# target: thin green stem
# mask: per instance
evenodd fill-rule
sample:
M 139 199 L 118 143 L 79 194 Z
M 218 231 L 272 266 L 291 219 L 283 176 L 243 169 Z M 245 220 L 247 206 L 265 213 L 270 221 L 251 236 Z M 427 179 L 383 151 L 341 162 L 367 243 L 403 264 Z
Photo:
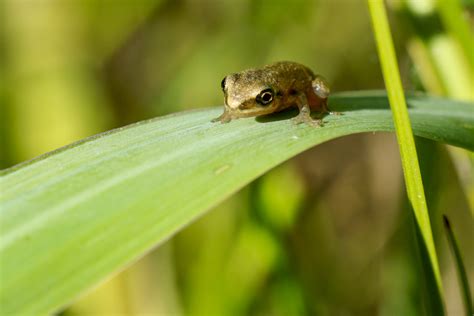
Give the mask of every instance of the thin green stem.
M 368 0 L 369 8 L 373 26 L 384 79 L 392 112 L 401 157 L 408 197 L 412 206 L 417 226 L 428 256 L 430 267 L 423 267 L 427 270 L 431 270 L 436 284 L 439 301 L 435 312 L 443 315 L 442 292 L 442 284 L 436 251 L 432 234 L 432 230 L 429 217 L 416 149 L 409 116 L 400 77 L 393 43 L 384 3 L 380 0 Z
M 474 314 L 471 298 L 470 290 L 469 285 L 467 274 L 464 266 L 462 256 L 455 236 L 453 231 L 449 220 L 446 215 L 443 215 L 444 225 L 448 241 L 449 244 L 454 257 L 460 283 L 461 293 L 462 291 L 463 302 L 465 306 L 465 312 L 466 316 L 469 316 Z

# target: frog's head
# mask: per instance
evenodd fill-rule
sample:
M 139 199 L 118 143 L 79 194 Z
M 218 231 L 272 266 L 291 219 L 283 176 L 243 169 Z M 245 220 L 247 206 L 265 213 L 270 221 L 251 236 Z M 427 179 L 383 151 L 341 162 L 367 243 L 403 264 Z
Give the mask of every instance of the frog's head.
M 261 74 L 259 70 L 250 70 L 244 72 L 231 74 L 227 76 L 222 80 L 221 85 L 225 98 L 225 105 L 226 109 L 232 116 L 239 117 L 251 117 L 273 113 L 278 108 L 281 101 L 281 94 L 273 88 L 271 80 L 267 80 L 266 76 Z

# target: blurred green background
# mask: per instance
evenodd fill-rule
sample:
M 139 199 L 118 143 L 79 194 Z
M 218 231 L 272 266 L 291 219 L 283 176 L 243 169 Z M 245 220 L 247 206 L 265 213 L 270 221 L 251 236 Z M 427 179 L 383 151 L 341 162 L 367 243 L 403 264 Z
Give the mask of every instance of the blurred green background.
M 5 168 L 85 137 L 144 119 L 184 110 L 224 104 L 219 81 L 229 73 L 279 60 L 291 60 L 305 64 L 328 79 L 334 92 L 342 90 L 384 89 L 366 4 L 363 0 L 236 1 L 232 0 L 72 0 L 68 1 L 3 0 L 0 35 L 0 105 L 1 167 Z M 295 158 L 260 178 L 132 266 L 88 293 L 61 313 L 68 315 L 418 315 L 423 312 L 422 281 L 411 216 L 406 200 L 396 140 L 394 134 L 378 133 L 346 137 L 321 145 Z M 405 88 L 463 100 L 474 100 L 473 1 L 389 0 L 393 33 Z M 456 274 L 441 226 L 441 212 L 449 215 L 459 239 L 471 280 L 474 274 L 472 207 L 474 203 L 473 159 L 463 151 L 418 139 L 422 167 L 441 265 L 448 313 L 457 316 L 462 310 Z

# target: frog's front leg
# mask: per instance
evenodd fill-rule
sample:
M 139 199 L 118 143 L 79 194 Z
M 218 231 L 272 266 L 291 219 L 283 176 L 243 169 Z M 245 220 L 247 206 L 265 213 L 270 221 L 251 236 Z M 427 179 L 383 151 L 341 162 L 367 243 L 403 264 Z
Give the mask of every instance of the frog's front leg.
M 227 123 L 231 121 L 234 118 L 227 109 L 224 109 L 224 112 L 218 117 L 211 120 L 211 122 L 215 123 L 216 122 Z
M 322 119 L 314 119 L 310 116 L 311 112 L 306 95 L 304 94 L 300 94 L 297 99 L 297 105 L 299 109 L 299 113 L 293 120 L 294 123 L 297 124 L 305 123 L 311 126 L 321 126 L 324 124 L 323 123 Z

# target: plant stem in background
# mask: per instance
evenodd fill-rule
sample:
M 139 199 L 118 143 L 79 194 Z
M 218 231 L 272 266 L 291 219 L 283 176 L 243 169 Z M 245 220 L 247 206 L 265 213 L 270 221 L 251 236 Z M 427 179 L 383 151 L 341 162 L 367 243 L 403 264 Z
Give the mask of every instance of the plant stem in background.
M 431 93 L 463 100 L 474 100 L 472 85 L 474 77 L 474 37 L 469 28 L 468 18 L 463 13 L 461 1 L 457 0 L 442 1 L 422 0 L 411 1 L 405 0 L 397 2 L 391 2 L 393 8 L 398 11 L 404 23 L 410 27 L 410 38 L 407 43 L 408 50 L 418 74 L 425 89 Z
M 471 76 L 474 69 L 474 37 L 471 31 L 470 31 L 468 19 L 463 13 L 462 5 L 460 0 L 453 0 L 449 1 L 436 1 L 437 8 L 444 25 L 447 30 L 457 41 L 462 48 L 463 54 L 470 66 Z
M 388 93 L 388 96 L 391 108 L 401 157 L 408 197 L 412 206 L 418 230 L 422 239 L 421 246 L 426 247 L 427 254 L 429 258 L 428 262 L 430 266 L 424 266 L 425 271 L 432 271 L 435 280 L 437 297 L 432 297 L 428 300 L 431 307 L 431 313 L 444 314 L 443 305 L 443 301 L 442 284 L 437 256 L 427 207 L 414 139 L 398 68 L 396 57 L 386 12 L 384 2 L 379 0 L 368 0 L 368 3 L 383 74 Z
M 446 233 L 449 245 L 453 255 L 457 269 L 460 286 L 462 293 L 463 302 L 465 307 L 465 312 L 466 316 L 474 315 L 474 312 L 471 299 L 471 295 L 469 285 L 467 274 L 464 266 L 462 256 L 456 239 L 449 220 L 446 215 L 443 215 L 443 220 Z

